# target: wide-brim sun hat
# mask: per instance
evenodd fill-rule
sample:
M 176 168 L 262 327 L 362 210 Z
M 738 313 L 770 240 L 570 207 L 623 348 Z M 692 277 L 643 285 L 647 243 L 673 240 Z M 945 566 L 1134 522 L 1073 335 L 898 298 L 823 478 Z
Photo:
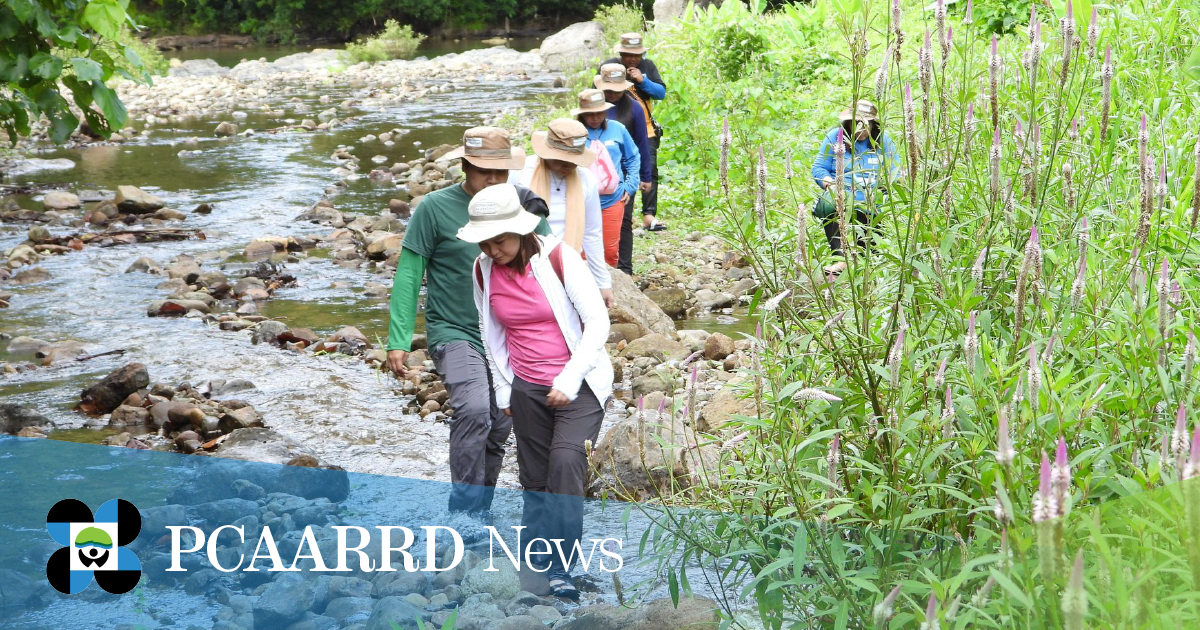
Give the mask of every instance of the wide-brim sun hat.
M 616 106 L 605 99 L 603 90 L 597 89 L 587 89 L 582 91 L 578 95 L 578 102 L 579 106 L 571 110 L 571 115 L 576 117 L 584 113 L 602 113 Z
M 441 160 L 463 159 L 480 168 L 499 170 L 521 170 L 524 166 L 526 154 L 521 147 L 513 145 L 508 132 L 504 129 L 493 127 L 475 127 L 464 132 L 463 145 L 443 155 Z
M 848 107 L 838 114 L 840 122 L 846 122 L 854 118 L 866 124 L 872 121 L 877 121 L 877 108 L 873 102 L 864 99 L 857 101 L 856 105 L 853 111 Z
M 633 83 L 626 79 L 626 68 L 622 64 L 616 63 L 611 63 L 601 66 L 599 74 L 595 75 L 593 83 L 596 88 L 601 90 L 622 92 L 633 86 Z
M 510 184 L 499 184 L 485 188 L 474 195 L 468 205 L 469 222 L 457 231 L 457 237 L 464 242 L 479 243 L 509 233 L 524 235 L 534 232 L 540 223 L 541 218 L 525 210 L 521 204 L 515 187 Z
M 626 33 L 621 35 L 620 41 L 613 48 L 614 54 L 620 54 L 622 53 L 640 55 L 647 53 L 647 49 L 644 45 L 644 40 L 639 33 Z
M 550 122 L 547 130 L 539 131 L 532 134 L 532 146 L 535 154 L 542 159 L 562 160 L 586 168 L 593 164 L 598 155 L 589 147 L 587 128 L 577 120 L 567 119 L 557 119 Z

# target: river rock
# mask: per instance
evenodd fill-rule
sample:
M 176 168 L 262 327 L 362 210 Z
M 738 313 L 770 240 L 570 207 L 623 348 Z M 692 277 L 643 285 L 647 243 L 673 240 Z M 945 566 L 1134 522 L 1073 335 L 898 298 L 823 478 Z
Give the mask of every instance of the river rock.
M 252 276 L 248 276 L 238 280 L 232 288 L 233 295 L 239 299 L 246 298 L 254 300 L 261 300 L 269 298 L 270 294 L 267 289 L 265 283 L 259 278 Z
M 710 401 L 701 407 L 697 424 L 697 429 L 702 432 L 713 433 L 719 430 L 737 415 L 752 417 L 756 416 L 754 399 L 745 396 L 740 387 L 746 380 L 742 377 L 738 376 L 728 382 L 721 390 L 716 393 Z
M 181 256 L 173 262 L 167 265 L 165 270 L 169 278 L 174 279 L 180 279 L 189 284 L 195 282 L 203 272 L 200 266 L 196 260 L 190 256 Z
M 164 207 L 164 202 L 158 197 L 144 191 L 137 187 L 129 185 L 118 186 L 114 201 L 120 211 L 133 214 L 147 214 Z
M 505 601 L 511 599 L 521 590 L 520 585 L 519 575 L 510 563 L 499 563 L 494 565 L 497 571 L 488 571 L 488 564 L 481 563 L 468 571 L 462 581 L 461 585 L 463 596 L 469 597 L 478 593 L 487 593 L 497 600 Z
M 238 125 L 229 121 L 223 121 L 218 124 L 213 134 L 218 137 L 227 137 L 236 135 L 238 132 Z
M 527 614 L 512 616 L 507 618 L 502 621 L 497 622 L 489 626 L 489 630 L 545 630 L 546 627 L 541 620 L 533 616 Z
M 599 605 L 580 608 L 575 611 L 575 621 L 555 626 L 556 630 L 607 630 L 621 628 L 642 628 L 658 630 L 715 630 L 720 626 L 719 607 L 714 601 L 701 597 L 680 595 L 678 607 L 668 598 L 662 598 L 634 607 Z
M 195 77 L 224 76 L 229 74 L 230 69 L 219 65 L 214 59 L 191 59 L 172 66 L 168 71 L 168 75 L 172 77 Z M 158 38 L 157 42 L 160 48 L 164 45 L 163 40 L 168 38 Z
M 11 266 L 27 265 L 31 264 L 39 258 L 38 254 L 34 248 L 26 244 L 18 245 L 8 252 L 7 258 Z
M 718 332 L 711 335 L 705 341 L 703 349 L 705 358 L 709 360 L 723 360 L 727 357 L 735 352 L 735 348 L 734 341 L 728 336 Z
M 626 323 L 637 325 L 642 334 L 657 333 L 669 337 L 675 337 L 675 322 L 653 301 L 640 291 L 629 275 L 610 267 L 614 296 L 614 305 L 610 312 L 611 322 L 615 324 Z
M 278 337 L 289 329 L 287 325 L 281 322 L 272 320 L 266 320 L 257 325 L 252 336 L 252 343 L 268 343 L 274 345 L 278 345 Z
M 44 367 L 68 360 L 73 360 L 82 354 L 86 353 L 87 345 L 82 342 L 71 340 L 64 340 L 45 345 L 35 351 L 35 356 L 41 360 Z
M 711 334 L 707 331 L 696 329 L 690 329 L 686 330 L 681 330 L 677 331 L 680 342 L 684 344 L 690 352 L 695 352 L 702 351 L 705 343 Z
M 630 342 L 620 354 L 627 359 L 634 359 L 644 357 L 648 357 L 660 362 L 673 359 L 678 360 L 686 358 L 690 353 L 686 346 L 659 333 L 652 333 Z
M 176 210 L 168 208 L 161 208 L 152 214 L 153 218 L 166 221 L 173 220 L 184 220 L 187 218 L 186 214 Z
M 298 446 L 291 440 L 271 429 L 265 428 L 247 428 L 232 431 L 215 452 L 214 456 L 228 459 L 279 464 L 285 464 L 299 454 Z
M 688 295 L 683 289 L 672 287 L 652 291 L 648 291 L 644 294 L 652 300 L 669 316 L 676 319 L 685 317 L 688 305 Z
M 607 52 L 601 48 L 604 43 L 604 33 L 600 23 L 593 21 L 574 23 L 545 39 L 540 46 L 540 54 L 547 69 L 557 72 L 566 70 L 580 63 L 590 63 Z
M 27 336 L 19 336 L 12 339 L 7 346 L 7 352 L 15 354 L 31 354 L 36 352 L 45 346 L 50 345 L 50 342 Z
M 11 607 L 13 614 L 24 609 L 40 607 L 53 601 L 56 597 L 47 582 L 43 581 L 39 582 L 19 572 L 9 568 L 0 568 L 0 602 L 5 607 Z
M 0 402 L 0 433 L 15 435 L 27 428 L 34 428 L 49 429 L 54 427 L 51 421 L 41 414 L 31 409 L 15 403 Z
M 736 302 L 737 298 L 732 294 L 725 292 L 717 292 L 707 289 L 701 289 L 696 292 L 696 302 L 698 307 L 705 310 L 715 310 L 732 306 Z
M 151 419 L 156 426 L 171 429 L 178 429 L 190 426 L 201 427 L 205 416 L 203 410 L 192 404 L 184 402 L 164 401 L 152 405 L 149 411 Z
M 660 416 L 655 412 L 648 411 L 617 422 L 604 436 L 590 458 L 590 464 L 598 473 L 588 489 L 589 496 L 597 496 L 606 491 L 612 496 L 628 501 L 641 501 L 670 496 L 675 489 L 685 489 L 698 482 L 703 471 L 716 465 L 717 455 L 715 448 L 701 443 L 694 431 L 680 420 Z
M 246 247 L 243 253 L 246 259 L 253 261 L 264 259 L 270 257 L 277 251 L 275 245 L 271 242 L 260 240 L 254 240 Z
M 21 270 L 16 273 L 10 278 L 9 282 L 16 285 L 24 285 L 40 283 L 51 279 L 51 274 L 40 266 Z
M 139 363 L 129 363 L 111 373 L 99 382 L 90 386 L 81 392 L 81 401 L 76 408 L 87 413 L 108 413 L 116 409 L 131 394 L 149 385 L 149 378 L 146 366 Z
M 278 336 L 279 341 L 285 343 L 298 343 L 303 342 L 306 346 L 310 346 L 321 339 L 315 332 L 308 328 L 298 328 L 290 328 Z
M 110 414 L 109 427 L 113 428 L 136 427 L 140 427 L 148 424 L 150 417 L 150 412 L 146 409 L 142 407 L 127 405 L 120 405 Z
M 205 302 L 200 300 L 178 299 L 169 299 L 162 301 L 157 301 L 152 303 L 147 312 L 148 316 L 182 316 L 193 310 L 199 311 L 201 313 L 210 313 L 210 306 Z
M 263 423 L 261 415 L 254 409 L 249 406 L 237 409 L 229 410 L 220 417 L 220 429 L 224 432 L 231 432 L 235 430 L 254 427 L 262 427 Z
M 151 258 L 143 256 L 137 259 L 126 269 L 125 273 L 143 272 L 146 273 L 158 273 L 160 270 L 156 262 Z
M 418 630 L 417 619 L 429 619 L 429 613 L 417 608 L 403 598 L 396 596 L 389 596 L 376 601 L 371 615 L 366 623 L 365 630 Z
M 652 371 L 652 373 L 634 378 L 631 385 L 634 397 L 642 397 L 654 392 L 671 393 L 674 389 L 674 382 L 661 374 Z
M 301 617 L 313 604 L 316 598 L 316 582 L 295 573 L 282 573 L 265 589 L 253 605 L 254 626 L 259 627 L 283 627 Z M 251 504 L 254 510 L 258 510 L 256 504 Z
M 334 208 L 329 206 L 318 204 L 311 209 L 296 217 L 294 220 L 338 226 L 344 225 L 344 219 L 342 213 Z
M 46 243 L 52 240 L 53 238 L 49 231 L 44 226 L 33 226 L 28 230 L 27 237 L 30 242 L 37 244 Z
M 62 211 L 67 209 L 76 208 L 81 206 L 81 202 L 78 196 L 73 193 L 65 191 L 48 191 L 43 198 L 43 205 L 46 210 Z

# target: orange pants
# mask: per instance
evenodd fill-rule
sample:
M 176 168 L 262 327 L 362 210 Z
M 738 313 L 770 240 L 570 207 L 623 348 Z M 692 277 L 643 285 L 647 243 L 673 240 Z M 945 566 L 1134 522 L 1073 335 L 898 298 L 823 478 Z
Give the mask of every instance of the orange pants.
M 612 267 L 616 267 L 618 262 L 621 226 L 624 215 L 624 202 L 618 201 L 612 205 L 602 209 L 602 227 L 605 262 Z

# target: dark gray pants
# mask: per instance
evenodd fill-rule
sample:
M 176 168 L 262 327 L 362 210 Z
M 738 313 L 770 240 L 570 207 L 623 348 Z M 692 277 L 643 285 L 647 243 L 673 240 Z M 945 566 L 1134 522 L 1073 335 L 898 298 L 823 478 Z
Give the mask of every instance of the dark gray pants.
M 468 342 L 453 342 L 437 346 L 431 357 L 449 393 L 448 405 L 455 411 L 449 422 L 450 431 L 449 461 L 453 486 L 449 502 L 449 510 L 479 513 L 490 509 L 496 483 L 502 466 L 504 447 L 512 428 L 512 421 L 495 404 L 489 372 L 484 355 Z
M 567 407 L 555 409 L 545 406 L 545 399 L 552 387 L 530 383 L 517 376 L 512 387 L 511 408 L 518 451 L 519 477 L 524 490 L 522 524 L 526 526 L 528 538 L 561 539 L 564 553 L 569 556 L 574 545 L 582 537 L 583 501 L 588 465 L 584 442 L 597 440 L 604 414 L 599 402 L 586 383 L 582 385 L 575 400 Z M 556 553 L 549 557 L 551 575 L 568 570 Z

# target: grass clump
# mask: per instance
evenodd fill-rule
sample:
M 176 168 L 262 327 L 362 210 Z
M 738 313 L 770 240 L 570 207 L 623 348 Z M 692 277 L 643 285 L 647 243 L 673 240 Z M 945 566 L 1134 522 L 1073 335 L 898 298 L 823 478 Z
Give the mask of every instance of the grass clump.
M 412 55 L 427 36 L 415 33 L 410 25 L 402 25 L 394 19 L 390 19 L 385 22 L 385 29 L 379 34 L 346 45 L 346 51 L 354 62 L 376 62 L 402 58 Z

